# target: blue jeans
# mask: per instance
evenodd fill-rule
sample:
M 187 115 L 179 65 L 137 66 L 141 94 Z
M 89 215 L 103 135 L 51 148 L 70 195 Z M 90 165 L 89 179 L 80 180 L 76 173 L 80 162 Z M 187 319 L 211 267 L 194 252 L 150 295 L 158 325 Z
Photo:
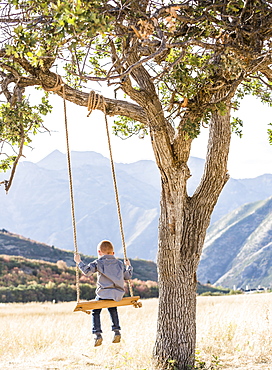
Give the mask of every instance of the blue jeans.
M 98 334 L 102 333 L 100 315 L 102 309 L 96 309 L 92 310 L 92 325 L 93 323 L 92 332 L 94 334 Z M 112 324 L 112 330 L 115 331 L 119 331 L 121 328 L 119 324 L 119 319 L 118 314 L 117 307 L 109 307 L 108 310 L 109 313 L 111 318 Z

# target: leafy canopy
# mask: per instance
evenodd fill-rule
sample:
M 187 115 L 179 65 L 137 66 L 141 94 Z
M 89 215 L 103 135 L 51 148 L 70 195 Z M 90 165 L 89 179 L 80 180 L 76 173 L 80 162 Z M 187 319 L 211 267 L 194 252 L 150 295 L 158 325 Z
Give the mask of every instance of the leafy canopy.
M 0 23 L 1 60 L 0 66 L 1 96 L 5 99 L 0 109 L 0 137 L 2 162 L 0 168 L 6 171 L 17 157 L 23 145 L 30 145 L 32 136 L 42 129 L 43 116 L 51 111 L 47 91 L 39 105 L 32 105 L 25 93 L 25 89 L 32 86 L 42 86 L 47 78 L 60 74 L 72 89 L 86 93 L 95 88 L 114 87 L 115 93 L 122 91 L 122 99 L 135 102 L 144 112 L 142 121 L 129 113 L 130 108 L 115 121 L 114 132 L 127 138 L 135 133 L 147 134 L 149 129 L 155 129 L 145 108 L 149 99 L 158 99 L 165 124 L 170 126 L 189 141 L 198 136 L 201 124 L 208 126 L 212 113 L 218 109 L 223 115 L 230 104 L 234 110 L 239 108 L 239 101 L 251 93 L 271 106 L 271 34 L 271 2 L 259 0 L 217 1 L 181 1 L 175 4 L 170 1 L 137 0 L 91 1 L 6 0 L 1 3 Z M 232 118 L 233 131 L 240 135 L 243 124 L 239 118 Z M 14 154 L 5 156 L 3 147 L 8 145 L 13 148 Z M 269 128 L 270 142 L 272 142 L 272 132 Z

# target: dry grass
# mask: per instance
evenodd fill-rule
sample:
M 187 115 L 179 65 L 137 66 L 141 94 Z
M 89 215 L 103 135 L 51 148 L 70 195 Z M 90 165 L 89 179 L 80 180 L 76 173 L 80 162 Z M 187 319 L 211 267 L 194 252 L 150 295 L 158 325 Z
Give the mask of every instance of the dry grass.
M 272 340 L 272 293 L 269 294 L 258 294 L 231 296 L 215 297 L 198 297 L 197 316 L 197 345 L 203 359 L 208 359 L 212 356 L 216 356 L 220 358 L 224 368 L 233 369 L 246 369 L 251 370 L 255 369 L 272 370 L 272 354 L 271 350 Z
M 157 299 L 143 301 L 143 308 L 137 309 L 130 307 L 120 307 L 119 312 L 122 329 L 122 340 L 120 344 L 111 344 L 112 334 L 107 310 L 103 310 L 102 315 L 104 341 L 102 347 L 94 348 L 91 330 L 91 316 L 81 313 L 72 313 L 74 303 L 53 304 L 47 303 L 14 304 L 0 305 L 0 326 L 1 330 L 0 345 L 0 366 L 1 370 L 10 369 L 91 369 L 136 369 L 152 370 L 151 359 L 152 349 L 155 339 L 156 325 Z M 198 330 L 197 343 L 200 358 L 209 363 L 213 356 L 218 356 L 221 361 L 222 369 L 257 370 L 272 370 L 271 342 L 272 322 L 272 294 L 214 297 L 199 297 L 197 325 Z

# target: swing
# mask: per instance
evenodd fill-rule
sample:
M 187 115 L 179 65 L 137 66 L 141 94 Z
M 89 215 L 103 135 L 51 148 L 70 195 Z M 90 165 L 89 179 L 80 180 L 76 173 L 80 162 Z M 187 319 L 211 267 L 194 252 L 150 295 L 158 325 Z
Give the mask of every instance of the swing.
M 80 311 L 90 314 L 90 310 L 96 309 L 132 305 L 136 308 L 142 307 L 142 303 L 138 301 L 141 296 L 134 296 L 131 282 L 129 279 L 128 282 L 130 297 L 126 297 L 119 301 L 109 300 L 101 300 L 97 301 L 95 300 L 80 302 L 79 272 L 78 264 L 76 264 L 76 280 L 77 300 L 77 304 L 73 312 Z M 87 118 L 91 114 L 92 110 L 96 109 L 98 105 L 102 102 L 105 119 L 106 129 L 110 159 L 112 175 L 114 187 L 117 208 L 119 221 L 120 231 L 122 241 L 124 260 L 127 260 L 126 247 L 124 235 L 122 219 L 116 178 L 109 132 L 104 98 L 93 91 L 91 91 L 88 100 L 88 113 Z M 65 87 L 60 76 L 59 76 L 56 84 L 63 88 L 63 94 L 64 114 L 66 138 L 67 157 L 70 193 L 72 219 L 74 243 L 74 253 L 78 254 L 77 240 L 76 235 L 76 225 L 74 205 L 73 187 L 72 178 L 71 159 L 70 152 L 66 105 L 65 92 Z

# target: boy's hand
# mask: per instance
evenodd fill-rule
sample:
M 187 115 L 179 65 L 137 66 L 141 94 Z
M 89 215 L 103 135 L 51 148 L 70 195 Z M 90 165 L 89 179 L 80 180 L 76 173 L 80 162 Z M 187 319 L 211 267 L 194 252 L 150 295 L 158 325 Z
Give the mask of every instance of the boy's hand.
M 81 261 L 81 258 L 79 254 L 75 253 L 74 256 L 74 260 L 78 265 Z
M 130 259 L 126 259 L 125 258 L 124 263 L 126 266 L 130 266 L 131 264 L 129 260 Z

